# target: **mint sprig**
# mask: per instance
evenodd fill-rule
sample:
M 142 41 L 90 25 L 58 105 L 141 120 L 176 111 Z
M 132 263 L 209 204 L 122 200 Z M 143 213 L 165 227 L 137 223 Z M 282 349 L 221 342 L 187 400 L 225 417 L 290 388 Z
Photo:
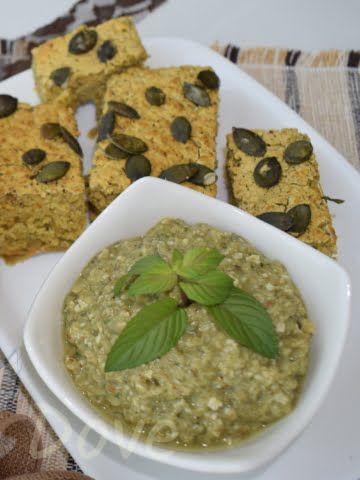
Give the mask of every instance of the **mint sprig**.
M 176 274 L 167 262 L 157 255 L 153 255 L 142 258 L 134 264 L 126 275 L 117 280 L 114 290 L 114 295 L 117 296 L 122 292 L 125 287 L 129 286 L 128 291 L 129 295 L 133 295 L 154 294 L 168 291 L 174 288 L 177 280 Z
M 190 279 L 193 279 L 208 272 L 215 269 L 225 257 L 215 249 L 200 247 L 196 247 L 187 251 L 184 256 L 176 250 L 174 250 L 172 264 L 175 272 L 182 277 Z M 176 261 L 174 263 L 174 256 L 176 257 Z
M 190 281 L 184 281 L 179 284 L 181 288 L 189 299 L 203 305 L 214 305 L 222 303 L 228 296 L 233 285 L 232 279 L 227 275 L 221 271 L 217 270 L 213 270 L 201 275 Z
M 171 298 L 165 298 L 146 306 L 133 317 L 126 326 L 112 347 L 108 355 L 105 366 L 105 372 L 117 371 L 136 367 L 149 362 L 157 358 L 162 356 L 178 343 L 186 328 L 187 320 L 187 315 L 184 309 L 179 309 L 176 301 Z
M 153 273 L 162 272 L 164 268 L 169 267 L 166 261 L 162 259 L 159 255 L 150 255 L 145 257 L 144 257 L 139 260 L 133 265 L 129 271 L 129 273 L 134 274 Z
M 228 297 L 222 304 L 208 307 L 208 311 L 213 318 L 218 327 L 224 331 L 233 339 L 242 345 L 268 358 L 275 358 L 278 354 L 278 338 L 270 317 L 266 309 L 252 296 L 240 289 L 236 288 L 232 288 Z
M 178 302 L 172 298 L 163 298 L 147 305 L 134 316 L 121 333 L 109 352 L 105 367 L 106 372 L 133 368 L 151 361 L 162 356 L 177 344 L 186 329 L 187 319 L 185 308 L 194 302 L 206 306 L 208 313 L 218 327 L 237 342 L 257 353 L 268 358 L 276 358 L 278 354 L 278 338 L 270 317 L 266 309 L 251 295 L 233 286 L 233 280 L 225 273 L 216 269 L 224 257 L 218 250 L 205 247 L 195 247 L 183 253 L 175 249 L 169 264 L 158 255 L 146 256 L 135 263 L 128 272 L 117 280 L 114 286 L 114 297 L 118 296 L 127 289 L 128 295 L 142 295 L 163 293 L 178 288 L 180 292 L 180 301 Z
M 140 275 L 130 286 L 128 290 L 129 295 L 153 294 L 168 291 L 173 289 L 177 280 L 177 276 L 168 263 L 164 261 L 161 257 L 154 256 L 152 257 L 146 257 L 135 264 L 129 272 L 133 274 L 140 273 Z
M 129 271 L 128 273 L 119 278 L 115 283 L 113 292 L 115 297 L 120 295 L 123 290 L 129 285 L 131 281 L 134 277 L 133 276 Z

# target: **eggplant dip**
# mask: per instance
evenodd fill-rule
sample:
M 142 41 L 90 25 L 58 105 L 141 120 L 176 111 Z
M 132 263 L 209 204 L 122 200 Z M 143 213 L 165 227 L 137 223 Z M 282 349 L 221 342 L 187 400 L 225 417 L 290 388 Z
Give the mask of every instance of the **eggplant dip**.
M 224 447 L 242 441 L 292 411 L 295 407 L 308 366 L 310 345 L 314 328 L 308 317 L 302 298 L 283 265 L 267 258 L 237 234 L 222 231 L 205 224 L 188 225 L 183 220 L 164 218 L 143 236 L 121 241 L 107 247 L 93 257 L 74 284 L 65 299 L 63 309 L 64 363 L 77 389 L 115 426 L 146 441 L 184 448 Z

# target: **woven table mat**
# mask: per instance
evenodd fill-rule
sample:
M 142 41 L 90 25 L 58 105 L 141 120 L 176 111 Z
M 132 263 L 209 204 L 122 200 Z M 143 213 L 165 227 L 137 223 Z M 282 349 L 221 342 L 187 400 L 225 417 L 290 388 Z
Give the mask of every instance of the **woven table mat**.
M 250 48 L 242 49 L 233 45 L 220 46 L 216 44 L 213 48 L 235 63 L 285 102 L 330 142 L 355 167 L 360 171 L 360 50 L 344 52 L 335 50 L 314 53 L 310 53 L 293 50 L 266 48 Z
M 360 51 L 340 52 L 336 50 L 309 54 L 304 52 L 284 49 L 260 48 L 241 49 L 233 45 L 221 46 L 216 44 L 214 48 L 248 73 L 290 106 L 316 129 L 341 152 L 350 163 L 360 170 Z M 113 0 L 108 10 L 94 10 L 97 1 L 81 0 L 74 5 L 69 14 L 53 22 L 57 24 L 55 31 L 52 24 L 40 29 L 33 34 L 14 41 L 1 40 L 0 65 L 0 78 L 5 78 L 30 66 L 28 53 L 31 45 L 71 29 L 76 25 L 85 22 L 79 18 L 79 8 L 87 6 L 85 10 L 90 16 L 84 21 L 92 22 L 102 21 L 116 15 L 136 13 L 139 19 L 162 1 Z M 55 470 L 82 471 L 62 445 L 49 425 L 25 390 L 15 372 L 0 351 L 0 411 L 5 410 L 30 416 L 38 426 L 44 448 L 42 470 Z

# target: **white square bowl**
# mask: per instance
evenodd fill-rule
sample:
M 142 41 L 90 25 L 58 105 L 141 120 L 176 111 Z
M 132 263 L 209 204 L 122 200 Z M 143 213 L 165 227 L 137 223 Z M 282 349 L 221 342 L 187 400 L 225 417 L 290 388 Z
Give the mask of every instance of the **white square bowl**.
M 344 344 L 349 320 L 350 284 L 347 273 L 334 261 L 292 237 L 232 206 L 173 183 L 150 177 L 137 181 L 124 191 L 89 227 L 58 262 L 43 285 L 32 306 L 24 332 L 24 342 L 31 360 L 40 376 L 53 393 L 76 415 L 85 423 L 108 440 L 133 453 L 165 463 L 190 470 L 215 473 L 245 473 L 262 467 L 272 460 L 294 441 L 310 421 L 324 399 L 335 373 Z M 316 324 L 316 331 L 313 341 L 309 372 L 296 408 L 291 414 L 243 444 L 228 449 L 199 452 L 175 451 L 145 444 L 117 430 L 94 410 L 74 386 L 64 366 L 61 336 L 61 311 L 64 298 L 82 270 L 93 256 L 106 246 L 119 240 L 144 234 L 150 227 L 163 217 L 174 217 L 182 219 L 189 223 L 204 222 L 220 229 L 233 232 L 244 237 L 270 258 L 279 260 L 285 265 L 303 297 L 310 319 Z

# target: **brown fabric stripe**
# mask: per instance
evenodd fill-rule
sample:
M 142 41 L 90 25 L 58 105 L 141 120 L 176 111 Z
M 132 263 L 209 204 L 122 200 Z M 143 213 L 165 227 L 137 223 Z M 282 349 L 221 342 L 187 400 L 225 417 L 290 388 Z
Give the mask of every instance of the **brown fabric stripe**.
M 97 5 L 96 0 L 79 0 L 68 12 L 62 16 L 57 18 L 52 22 L 23 37 L 13 40 L 0 39 L 1 50 L 0 55 L 0 80 L 7 78 L 30 67 L 31 63 L 31 49 L 52 37 L 62 35 L 66 33 L 81 24 L 86 24 L 90 26 L 96 25 L 111 18 L 126 15 L 132 15 L 135 21 L 147 14 L 167 0 L 109 0 L 108 5 Z M 89 7 L 87 10 L 83 8 L 86 3 Z M 83 16 L 86 11 L 87 17 Z
M 360 65 L 360 51 L 355 51 L 351 50 L 349 53 L 347 66 L 353 68 L 358 68 Z
M 43 470 L 57 469 L 66 470 L 68 469 L 78 471 L 78 468 L 72 468 L 69 464 L 69 455 L 39 410 L 23 386 L 21 386 L 19 390 L 18 403 L 16 412 L 30 417 L 36 425 L 42 442 L 43 447 L 41 451 L 42 467 Z
M 229 51 L 229 59 L 234 63 L 236 63 L 238 59 L 238 55 L 240 50 L 238 47 L 234 46 L 232 46 Z
M 53 36 L 57 35 L 61 35 L 62 33 L 66 31 L 66 27 L 70 25 L 75 19 L 74 15 L 71 13 L 58 18 L 51 23 L 39 28 L 33 32 L 32 36 L 37 37 L 41 37 L 49 35 Z M 82 0 L 76 4 L 78 5 L 79 3 L 83 3 L 83 0 Z
M 156 8 L 166 1 L 167 0 L 153 0 L 150 6 L 149 7 L 149 11 L 151 12 Z
M 263 47 L 250 47 L 246 48 L 241 48 L 240 52 L 237 56 L 237 63 L 255 65 L 259 64 L 295 66 L 311 67 L 345 67 L 360 68 L 360 50 L 342 51 L 332 49 L 318 52 L 306 52 L 298 50 L 288 50 L 281 48 Z M 215 43 L 212 47 L 217 51 L 228 58 L 231 51 L 235 51 L 237 47 L 232 44 L 222 45 Z
M 291 68 L 286 68 L 285 73 L 286 78 L 285 95 L 285 101 L 292 109 L 298 113 L 300 113 L 300 105 L 301 105 L 298 88 L 297 80 L 297 76 L 296 69 L 289 67 Z M 293 61 L 295 60 L 290 60 Z
M 38 471 L 41 465 L 41 461 L 38 454 L 42 447 L 41 441 L 34 441 L 36 433 L 36 427 L 29 417 L 12 413 L 8 411 L 2 411 L 0 414 L 0 428 L 1 444 L 7 443 L 6 447 L 3 451 L 1 456 L 0 480 L 5 480 L 16 475 L 32 473 Z
M 75 472 L 53 471 L 47 472 L 38 472 L 30 474 L 26 474 L 18 476 L 9 477 L 7 480 L 94 480 L 89 477 Z
M 99 21 L 100 22 L 102 22 L 112 17 L 115 9 L 115 5 L 108 5 L 100 6 L 94 5 L 93 10 L 94 14 Z
M 285 60 L 285 65 L 288 66 L 295 66 L 297 61 L 299 58 L 301 54 L 301 51 L 297 50 L 289 50 L 286 55 Z
M 227 45 L 224 52 L 224 55 L 227 59 L 228 55 L 228 54 L 230 46 L 228 45 Z

